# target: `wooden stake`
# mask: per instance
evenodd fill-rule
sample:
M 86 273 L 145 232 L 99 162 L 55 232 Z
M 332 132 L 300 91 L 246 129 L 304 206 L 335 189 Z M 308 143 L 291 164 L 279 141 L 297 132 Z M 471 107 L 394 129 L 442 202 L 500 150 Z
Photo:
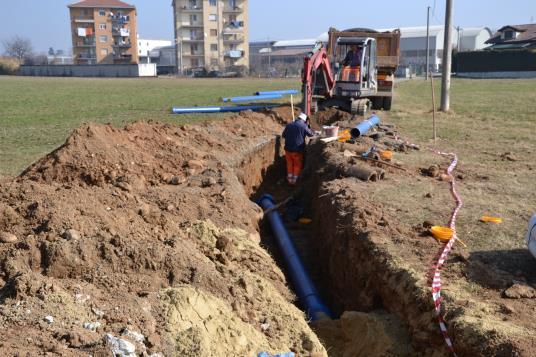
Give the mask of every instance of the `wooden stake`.
M 295 120 L 294 105 L 293 100 L 293 96 L 292 94 L 290 95 L 291 105 L 292 119 Z
M 434 80 L 432 72 L 430 70 L 431 85 L 432 95 L 433 115 L 433 137 L 435 143 L 437 139 L 436 120 L 436 114 L 435 95 Z

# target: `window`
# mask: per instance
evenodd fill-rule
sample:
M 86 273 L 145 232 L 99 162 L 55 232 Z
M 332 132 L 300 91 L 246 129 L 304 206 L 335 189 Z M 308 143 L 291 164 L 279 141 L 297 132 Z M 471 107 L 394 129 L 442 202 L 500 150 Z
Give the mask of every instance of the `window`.
M 108 55 L 108 49 L 101 49 L 101 55 L 106 56 Z
M 218 51 L 218 44 L 211 44 L 210 47 L 211 51 Z
M 215 14 L 209 14 L 209 21 L 217 21 L 217 15 Z
M 191 53 L 193 54 L 198 51 L 198 45 L 196 44 L 191 44 Z
M 100 9 L 99 12 L 99 16 L 106 16 L 106 13 L 104 9 Z
M 216 6 L 217 5 L 217 1 L 215 0 L 210 0 L 209 2 L 210 6 Z
M 99 41 L 102 43 L 107 43 L 108 41 L 108 37 L 106 35 L 103 35 L 99 36 Z
M 218 30 L 216 29 L 210 29 L 210 36 L 215 37 L 219 36 L 218 35 Z
M 216 66 L 220 63 L 219 62 L 217 58 L 212 58 L 211 60 L 211 64 L 212 66 Z
M 100 25 L 99 23 L 99 29 L 102 30 L 106 30 L 106 25 L 105 23 L 101 23 Z
M 82 15 L 88 15 L 88 10 L 86 9 L 82 9 Z
M 514 31 L 510 30 L 508 30 L 504 32 L 504 38 L 505 40 L 509 40 L 514 39 L 515 35 L 514 37 Z
M 195 24 L 193 23 L 197 22 L 197 16 L 196 14 L 192 14 L 191 16 L 190 14 L 190 24 Z

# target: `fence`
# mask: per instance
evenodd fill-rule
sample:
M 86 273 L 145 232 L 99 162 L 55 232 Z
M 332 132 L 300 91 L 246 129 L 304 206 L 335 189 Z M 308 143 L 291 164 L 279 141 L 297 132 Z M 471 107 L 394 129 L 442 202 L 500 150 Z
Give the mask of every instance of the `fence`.
M 457 54 L 457 62 L 454 66 L 454 70 L 460 74 L 467 73 L 498 72 L 529 72 L 536 71 L 536 51 L 526 50 L 503 50 L 499 51 L 485 51 L 461 52 Z
M 115 65 L 52 65 L 30 66 L 20 66 L 19 75 L 26 76 L 44 76 L 67 77 L 146 77 L 157 76 L 156 64 L 119 64 Z

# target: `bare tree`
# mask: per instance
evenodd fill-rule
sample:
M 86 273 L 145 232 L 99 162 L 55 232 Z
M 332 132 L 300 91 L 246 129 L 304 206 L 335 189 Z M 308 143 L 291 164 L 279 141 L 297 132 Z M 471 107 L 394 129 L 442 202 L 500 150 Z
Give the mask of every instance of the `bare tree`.
M 3 45 L 5 50 L 6 55 L 18 59 L 21 64 L 25 58 L 31 56 L 32 50 L 32 45 L 29 39 L 18 36 L 14 36 L 9 40 L 3 41 Z

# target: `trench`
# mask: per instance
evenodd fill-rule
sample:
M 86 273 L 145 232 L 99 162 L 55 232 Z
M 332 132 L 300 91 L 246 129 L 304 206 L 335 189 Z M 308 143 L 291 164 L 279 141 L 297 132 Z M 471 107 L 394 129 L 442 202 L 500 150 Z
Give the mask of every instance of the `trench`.
M 321 321 L 310 324 L 326 348 L 330 356 L 344 355 L 350 351 L 350 355 L 383 355 L 386 351 L 395 355 L 412 355 L 418 350 L 410 340 L 410 330 L 415 326 L 408 326 L 406 319 L 410 315 L 415 313 L 414 309 L 392 312 L 386 305 L 377 285 L 371 283 L 370 279 L 391 278 L 384 274 L 381 264 L 374 266 L 368 248 L 357 245 L 337 226 L 341 224 L 340 212 L 327 200 L 322 198 L 322 186 L 328 175 L 323 175 L 322 144 L 311 145 L 308 149 L 301 183 L 296 188 L 288 186 L 285 180 L 285 163 L 280 139 L 276 138 L 258 147 L 245 159 L 236 166 L 237 174 L 251 200 L 255 202 L 264 194 L 270 194 L 278 204 L 293 195 L 294 200 L 288 205 L 278 209 L 302 261 L 323 301 L 332 312 L 335 320 L 327 322 Z M 262 245 L 270 254 L 288 278 L 288 272 L 267 219 L 260 221 L 259 230 Z M 301 224 L 288 217 L 295 216 L 298 211 L 299 217 L 312 219 L 312 224 Z M 390 343 L 399 345 L 393 349 L 385 351 L 385 345 Z M 340 319 L 344 311 L 357 311 L 350 318 L 346 314 Z M 379 332 L 383 328 L 397 330 Z M 299 301 L 295 301 L 296 305 L 303 310 Z M 348 331 L 343 331 L 346 324 Z

